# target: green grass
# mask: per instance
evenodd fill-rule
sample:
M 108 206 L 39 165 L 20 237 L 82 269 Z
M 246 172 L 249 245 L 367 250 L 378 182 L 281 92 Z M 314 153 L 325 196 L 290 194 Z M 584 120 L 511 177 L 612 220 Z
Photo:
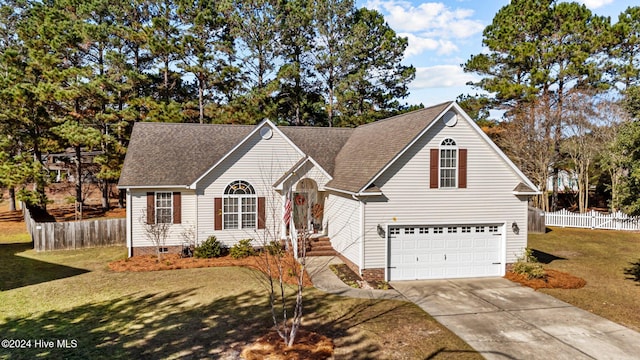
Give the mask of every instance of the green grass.
M 124 257 L 126 252 L 122 247 L 36 253 L 24 242 L 9 241 L 0 245 L 0 285 L 0 334 L 7 339 L 31 339 L 32 349 L 0 349 L 0 359 L 65 358 L 90 359 L 181 358 L 217 358 L 241 351 L 242 347 L 267 332 L 272 324 L 264 288 L 256 272 L 242 268 L 208 268 L 132 273 L 118 273 L 107 270 L 107 262 Z M 481 359 L 469 346 L 436 322 L 416 306 L 407 302 L 353 299 L 329 295 L 309 287 L 305 292 L 305 314 L 304 327 L 331 337 L 336 345 L 336 359 L 393 359 L 398 358 Z M 46 340 L 68 339 L 77 341 L 75 348 L 35 349 L 35 339 Z
M 563 271 L 581 277 L 587 281 L 585 288 L 569 290 L 553 289 L 539 290 L 574 305 L 634 329 L 640 332 L 640 309 L 638 301 L 640 293 L 640 283 L 630 280 L 624 273 L 624 269 L 630 267 L 630 263 L 640 258 L 640 234 L 620 231 L 561 228 L 552 228 L 547 234 L 530 234 L 528 247 L 560 258 L 552 261 L 545 267 Z
M 29 235 L 26 231 L 25 223 L 21 222 L 2 222 L 0 228 L 0 244 L 19 243 L 29 243 L 31 240 Z

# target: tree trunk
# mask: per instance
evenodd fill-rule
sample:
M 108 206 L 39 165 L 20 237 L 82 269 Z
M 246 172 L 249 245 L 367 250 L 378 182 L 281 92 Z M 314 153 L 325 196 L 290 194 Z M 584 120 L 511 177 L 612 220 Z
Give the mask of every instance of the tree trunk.
M 109 198 L 109 184 L 110 186 L 109 180 L 104 179 L 106 180 L 102 180 L 103 184 L 102 189 L 102 207 L 104 211 L 108 211 L 110 209 Z
M 9 210 L 12 211 L 16 211 L 16 204 L 15 189 L 12 185 L 12 187 L 9 187 L 8 191 L 9 201 Z
M 554 212 L 558 210 L 558 186 L 559 172 L 559 168 L 556 166 L 554 166 L 552 180 L 553 181 L 552 188 L 552 192 L 550 208 L 552 212 Z
M 205 85 L 201 75 L 198 81 L 199 85 L 198 91 L 199 109 L 199 123 L 203 125 L 204 119 L 204 87 Z
M 119 191 L 118 202 L 118 207 L 122 209 L 123 208 L 125 207 L 125 201 L 126 193 L 124 190 L 120 189 Z
M 78 144 L 75 148 L 75 155 L 76 177 L 76 182 L 75 186 L 76 194 L 76 201 L 81 207 L 83 202 L 82 189 L 82 171 L 81 148 Z
M 34 185 L 34 191 L 38 194 L 38 198 L 36 206 L 43 210 L 46 210 L 46 205 L 47 201 L 46 194 L 46 190 L 44 182 L 39 176 Z M 34 146 L 34 153 L 35 161 L 39 162 L 43 167 L 44 165 L 42 159 L 42 153 L 37 143 Z

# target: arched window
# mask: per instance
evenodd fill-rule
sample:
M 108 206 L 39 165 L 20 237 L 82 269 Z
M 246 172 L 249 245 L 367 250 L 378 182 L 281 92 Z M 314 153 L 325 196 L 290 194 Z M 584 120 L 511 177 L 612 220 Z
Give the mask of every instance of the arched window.
M 440 188 L 457 188 L 458 159 L 458 149 L 456 143 L 453 139 L 447 138 L 441 142 L 440 149 L 440 164 L 439 168 L 440 180 Z
M 252 185 L 245 181 L 241 180 L 236 180 L 231 183 L 225 188 L 223 200 L 223 223 L 224 229 L 255 229 L 257 224 L 257 199 L 255 191 Z

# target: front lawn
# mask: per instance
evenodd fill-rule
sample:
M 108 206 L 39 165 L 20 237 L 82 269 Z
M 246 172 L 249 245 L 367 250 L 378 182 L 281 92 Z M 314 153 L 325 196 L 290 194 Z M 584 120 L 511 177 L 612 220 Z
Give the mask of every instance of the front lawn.
M 549 263 L 545 267 L 566 272 L 585 279 L 587 283 L 585 287 L 578 289 L 544 289 L 538 290 L 557 298 L 631 328 L 640 332 L 640 283 L 628 279 L 623 270 L 629 267 L 631 262 L 640 258 L 640 234 L 620 231 L 561 228 L 554 228 L 545 234 L 530 234 L 528 246 L 544 254 L 538 256 L 540 261 Z
M 243 346 L 265 334 L 272 324 L 264 291 L 255 271 L 237 267 L 205 268 L 144 272 L 114 272 L 108 269 L 107 262 L 124 257 L 126 250 L 120 247 L 39 253 L 28 249 L 28 243 L 15 244 L 0 244 L 0 285 L 0 332 L 4 339 L 31 340 L 31 348 L 21 349 L 0 348 L 0 359 L 30 359 L 35 357 L 92 359 L 96 358 L 121 359 L 156 358 L 237 358 Z M 305 328 L 326 335 L 334 340 L 336 359 L 413 359 L 482 358 L 475 351 L 413 304 L 407 302 L 353 299 L 326 294 L 308 287 L 305 291 Z M 55 348 L 35 348 L 37 339 L 40 346 L 53 340 Z M 59 344 L 57 340 L 68 340 Z

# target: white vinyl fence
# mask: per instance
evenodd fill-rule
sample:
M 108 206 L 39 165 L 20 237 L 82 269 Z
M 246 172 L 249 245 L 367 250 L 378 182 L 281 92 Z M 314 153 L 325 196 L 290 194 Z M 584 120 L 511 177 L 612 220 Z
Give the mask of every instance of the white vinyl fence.
M 640 230 L 640 217 L 632 216 L 627 215 L 621 212 L 612 213 L 608 214 L 592 211 L 585 213 L 573 213 L 564 209 L 556 212 L 548 212 L 544 214 L 545 222 L 545 226 L 575 227 L 580 228 L 601 229 L 624 230 Z

